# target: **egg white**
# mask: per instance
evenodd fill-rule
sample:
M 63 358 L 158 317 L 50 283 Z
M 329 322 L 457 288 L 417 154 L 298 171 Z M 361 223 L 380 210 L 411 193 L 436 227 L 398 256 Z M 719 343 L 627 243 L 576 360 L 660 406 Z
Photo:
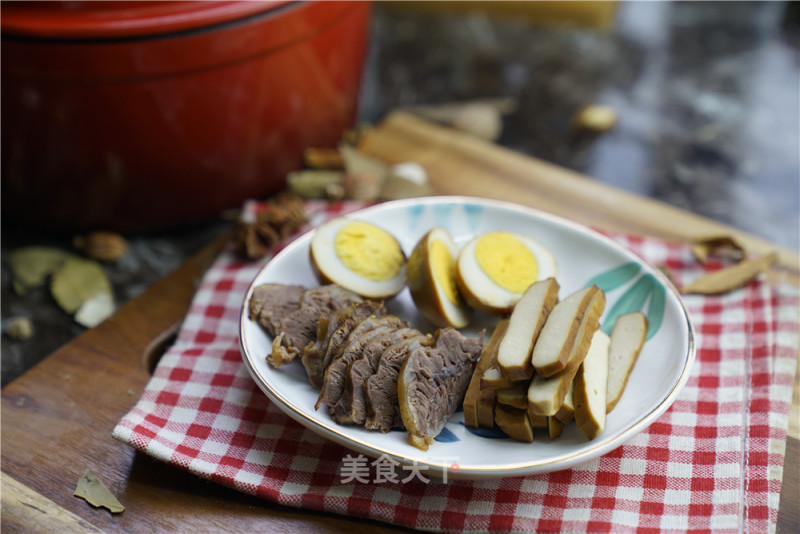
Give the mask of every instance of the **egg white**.
M 486 306 L 500 310 L 512 308 L 521 297 L 523 293 L 515 293 L 508 290 L 499 285 L 486 274 L 479 264 L 475 255 L 475 248 L 482 235 L 479 235 L 469 241 L 460 252 L 457 263 L 457 268 L 461 279 L 473 295 Z M 555 256 L 543 245 L 532 238 L 511 232 L 504 232 L 512 235 L 523 244 L 535 257 L 537 264 L 537 278 L 534 282 L 556 276 L 558 270 Z
M 365 298 L 380 299 L 390 298 L 400 292 L 405 286 L 406 275 L 405 256 L 403 265 L 395 276 L 387 280 L 377 281 L 363 276 L 347 267 L 338 256 L 335 250 L 335 242 L 338 232 L 353 220 L 341 217 L 325 222 L 316 229 L 311 241 L 311 255 L 312 263 L 318 272 L 323 283 L 334 283 Z

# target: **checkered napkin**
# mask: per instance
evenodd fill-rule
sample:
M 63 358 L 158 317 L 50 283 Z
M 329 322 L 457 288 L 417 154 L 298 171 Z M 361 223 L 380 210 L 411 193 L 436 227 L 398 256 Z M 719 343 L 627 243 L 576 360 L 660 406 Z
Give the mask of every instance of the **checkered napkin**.
M 243 365 L 237 341 L 239 312 L 247 288 L 265 261 L 253 265 L 236 260 L 230 252 L 223 252 L 204 277 L 175 343 L 162 358 L 138 403 L 115 427 L 114 437 L 152 456 L 229 487 L 285 505 L 371 518 L 408 527 L 436 531 L 528 531 L 577 532 L 666 531 L 765 532 L 775 529 L 782 478 L 786 435 L 798 346 L 797 292 L 788 287 L 775 287 L 759 280 L 726 295 L 684 297 L 696 329 L 697 357 L 689 381 L 672 407 L 646 430 L 603 457 L 565 471 L 497 480 L 377 482 L 344 477 L 344 462 L 358 454 L 316 435 L 285 415 L 258 389 Z M 667 266 L 681 284 L 702 274 L 687 246 L 646 238 L 617 235 L 612 236 L 654 264 Z M 360 205 L 312 202 L 308 204 L 312 225 Z

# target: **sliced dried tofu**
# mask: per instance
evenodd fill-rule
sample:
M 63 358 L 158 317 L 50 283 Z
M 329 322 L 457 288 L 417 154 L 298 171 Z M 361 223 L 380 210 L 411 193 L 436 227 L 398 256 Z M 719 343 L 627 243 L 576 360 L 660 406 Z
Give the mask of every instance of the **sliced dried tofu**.
M 601 291 L 597 286 L 593 285 L 575 292 L 556 304 L 550 313 L 534 346 L 532 354 L 532 364 L 537 375 L 544 378 L 550 377 L 564 370 L 575 345 L 579 340 L 579 327 L 596 294 Z
M 637 360 L 645 341 L 648 328 L 648 320 L 642 312 L 635 312 L 619 316 L 616 320 L 610 336 L 607 391 L 606 398 L 606 413 L 612 412 L 621 397 L 627 384 L 628 378 Z
M 526 410 L 519 409 L 504 405 L 498 404 L 495 411 L 496 423 L 499 428 L 507 435 L 513 439 L 529 443 L 533 441 L 533 428 L 530 423 Z
M 494 413 L 496 401 L 496 390 L 492 389 L 480 390 L 477 406 L 477 425 L 486 428 L 494 428 Z
M 573 344 L 573 349 L 568 359 L 568 364 L 565 370 L 553 376 L 545 377 L 538 374 L 534 375 L 528 390 L 528 410 L 531 415 L 555 416 L 563 405 L 579 367 L 586 356 L 592 342 L 592 337 L 599 327 L 599 319 L 605 307 L 605 297 L 602 291 L 594 292 L 592 300 L 586 312 L 578 324 L 577 342 Z
M 581 365 L 575 378 L 575 383 L 573 392 L 574 412 L 574 417 L 579 430 L 589 439 L 593 439 L 604 429 L 606 420 L 606 393 L 608 372 L 610 337 L 599 329 L 594 335 L 588 354 Z
M 548 421 L 548 417 L 539 415 L 532 415 L 528 409 L 528 418 L 533 428 L 541 428 L 546 429 L 549 425 Z
M 485 371 L 496 362 L 498 346 L 508 327 L 509 319 L 502 319 L 498 323 L 482 352 L 471 379 L 463 403 L 465 424 L 473 428 L 480 426 L 494 427 L 494 416 L 493 415 L 495 395 L 495 389 L 481 388 L 481 379 Z M 485 417 L 487 410 L 489 417 Z
M 548 426 L 548 430 L 550 439 L 556 439 L 562 435 L 565 424 L 561 421 L 555 417 L 547 417 Z
M 514 386 L 514 381 L 502 375 L 498 367 L 491 367 L 485 370 L 481 377 L 480 384 L 480 389 L 506 389 Z
M 530 379 L 533 373 L 533 366 L 531 360 L 531 354 L 536 340 L 550 312 L 557 302 L 559 286 L 553 277 L 548 279 L 532 284 L 525 292 L 515 306 L 510 318 L 510 322 L 507 333 L 501 342 L 497 358 L 500 371 L 506 377 L 512 380 Z
M 574 379 L 569 387 L 567 393 L 561 406 L 556 413 L 554 417 L 562 422 L 562 423 L 567 424 L 572 421 L 574 413 L 573 395 L 574 385 Z
M 496 399 L 498 403 L 520 409 L 527 409 L 527 393 L 529 382 L 525 381 L 517 384 L 510 388 L 496 390 Z

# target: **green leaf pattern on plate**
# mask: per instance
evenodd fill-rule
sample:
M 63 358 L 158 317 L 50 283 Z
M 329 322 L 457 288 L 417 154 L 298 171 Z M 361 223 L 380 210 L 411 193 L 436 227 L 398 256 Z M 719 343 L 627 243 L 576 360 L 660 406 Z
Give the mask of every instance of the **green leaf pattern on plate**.
M 610 334 L 617 318 L 621 315 L 643 310 L 644 304 L 648 303 L 646 315 L 649 323 L 647 339 L 653 337 L 660 327 L 663 319 L 665 304 L 665 289 L 657 279 L 651 273 L 646 273 L 637 279 L 641 268 L 638 263 L 630 262 L 603 272 L 590 279 L 585 286 L 596 285 L 607 294 L 612 291 L 625 285 L 635 279 L 636 280 L 612 305 L 603 323 L 602 329 L 605 333 Z

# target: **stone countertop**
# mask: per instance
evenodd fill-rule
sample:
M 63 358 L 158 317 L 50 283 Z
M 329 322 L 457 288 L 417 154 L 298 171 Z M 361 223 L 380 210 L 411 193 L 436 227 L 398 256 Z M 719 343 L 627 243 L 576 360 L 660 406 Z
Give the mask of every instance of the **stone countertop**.
M 361 98 L 361 122 L 377 122 L 389 111 L 400 107 L 496 97 L 513 97 L 518 108 L 506 117 L 497 143 L 631 191 L 660 200 L 738 228 L 797 251 L 800 247 L 800 6 L 796 3 L 769 2 L 701 3 L 623 2 L 619 4 L 613 26 L 605 30 L 563 26 L 539 26 L 522 17 L 496 16 L 478 12 L 399 9 L 377 5 L 373 17 L 373 34 Z M 137 295 L 215 237 L 227 231 L 230 223 L 222 217 L 199 224 L 155 233 L 128 235 L 130 250 L 122 260 L 104 265 L 119 304 Z M 27 317 L 33 321 L 34 336 L 21 342 L 2 337 L 2 381 L 4 385 L 84 330 L 56 306 L 45 287 L 20 297 L 11 290 L 11 276 L 4 261 L 2 273 L 2 318 Z M 619 117 L 615 128 L 599 136 L 577 135 L 572 127 L 572 117 L 582 106 L 595 103 L 611 105 Z M 21 245 L 47 245 L 70 249 L 72 236 L 45 234 L 4 223 L 2 229 L 2 258 Z

